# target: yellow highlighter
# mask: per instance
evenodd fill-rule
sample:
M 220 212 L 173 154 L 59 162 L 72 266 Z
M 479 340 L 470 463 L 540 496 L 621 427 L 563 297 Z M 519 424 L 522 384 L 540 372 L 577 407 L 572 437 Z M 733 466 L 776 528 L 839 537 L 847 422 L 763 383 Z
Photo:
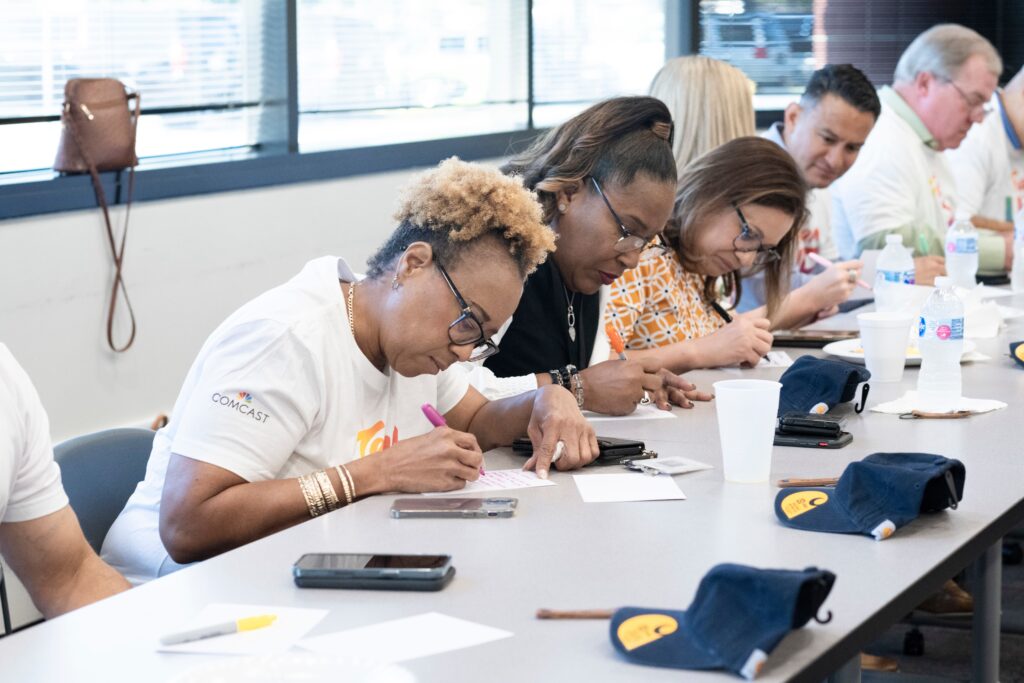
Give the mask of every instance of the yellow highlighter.
M 277 615 L 265 614 L 198 628 L 164 636 L 160 639 L 160 643 L 165 646 L 176 645 L 184 643 L 246 631 L 255 630 L 269 626 L 276 621 Z

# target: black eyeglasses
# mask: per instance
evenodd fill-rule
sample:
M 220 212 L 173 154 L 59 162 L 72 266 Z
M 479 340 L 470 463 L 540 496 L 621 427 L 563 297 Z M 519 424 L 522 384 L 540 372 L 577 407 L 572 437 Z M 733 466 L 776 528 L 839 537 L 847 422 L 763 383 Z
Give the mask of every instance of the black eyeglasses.
M 968 107 L 969 114 L 973 114 L 980 109 L 983 118 L 989 115 L 993 110 L 993 106 L 990 102 L 972 100 L 954 81 L 944 79 L 946 83 L 952 86 L 958 93 Z
M 601 197 L 619 228 L 620 236 L 614 246 L 615 252 L 626 253 L 650 247 L 664 250 L 664 245 L 658 240 L 659 234 L 646 239 L 632 233 L 624 225 L 622 220 L 614 209 L 604 193 L 596 178 L 591 176 L 591 181 L 597 193 Z
M 474 346 L 469 362 L 479 361 L 497 354 L 499 350 L 498 346 L 489 338 L 485 336 L 482 324 L 472 311 L 471 308 L 458 290 L 447 272 L 440 262 L 435 259 L 435 264 L 458 302 L 462 314 L 448 326 L 448 335 L 451 342 L 458 346 Z
M 742 253 L 754 253 L 753 265 L 763 265 L 782 259 L 775 247 L 764 247 L 762 237 L 750 226 L 738 205 L 732 204 L 740 220 L 741 232 L 733 241 L 735 251 Z

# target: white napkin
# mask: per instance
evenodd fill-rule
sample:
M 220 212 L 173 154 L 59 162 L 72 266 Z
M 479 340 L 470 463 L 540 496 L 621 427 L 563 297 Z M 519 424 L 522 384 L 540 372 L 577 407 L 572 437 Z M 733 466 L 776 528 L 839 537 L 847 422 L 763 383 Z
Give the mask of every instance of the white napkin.
M 920 404 L 916 390 L 909 390 L 899 399 L 875 405 L 870 407 L 870 411 L 892 414 L 904 414 L 909 413 L 916 409 L 920 409 Z M 996 400 L 961 397 L 956 407 L 957 411 L 969 411 L 973 413 L 983 413 L 1008 407 L 1006 403 Z

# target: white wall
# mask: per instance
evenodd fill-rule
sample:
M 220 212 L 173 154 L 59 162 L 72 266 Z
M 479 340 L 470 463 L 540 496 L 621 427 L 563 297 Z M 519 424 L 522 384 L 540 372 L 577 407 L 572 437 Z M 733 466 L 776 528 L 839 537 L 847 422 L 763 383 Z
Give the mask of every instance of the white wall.
M 407 171 L 144 203 L 133 207 L 127 248 L 125 276 L 138 321 L 138 335 L 131 351 L 116 355 L 105 347 L 105 319 L 112 269 L 99 209 L 0 221 L 0 338 L 29 373 L 49 414 L 54 441 L 103 428 L 147 422 L 160 412 L 169 412 L 186 373 L 202 342 L 223 318 L 245 301 L 291 277 L 310 258 L 325 254 L 343 255 L 358 269 L 393 227 L 392 216 L 399 190 L 414 173 Z

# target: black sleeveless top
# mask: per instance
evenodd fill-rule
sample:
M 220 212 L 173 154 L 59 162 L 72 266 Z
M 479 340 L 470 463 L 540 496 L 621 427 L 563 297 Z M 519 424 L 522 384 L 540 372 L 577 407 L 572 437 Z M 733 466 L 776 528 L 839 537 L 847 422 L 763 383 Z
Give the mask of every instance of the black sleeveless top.
M 501 340 L 499 353 L 485 360 L 484 364 L 499 377 L 511 377 L 544 372 L 571 364 L 580 369 L 587 368 L 596 338 L 601 316 L 599 292 L 588 296 L 576 292 L 573 299 L 575 318 L 576 340 L 572 341 L 568 333 L 567 314 L 568 310 L 566 293 L 560 273 L 552 258 L 548 258 L 525 282 L 523 294 L 510 326 Z

